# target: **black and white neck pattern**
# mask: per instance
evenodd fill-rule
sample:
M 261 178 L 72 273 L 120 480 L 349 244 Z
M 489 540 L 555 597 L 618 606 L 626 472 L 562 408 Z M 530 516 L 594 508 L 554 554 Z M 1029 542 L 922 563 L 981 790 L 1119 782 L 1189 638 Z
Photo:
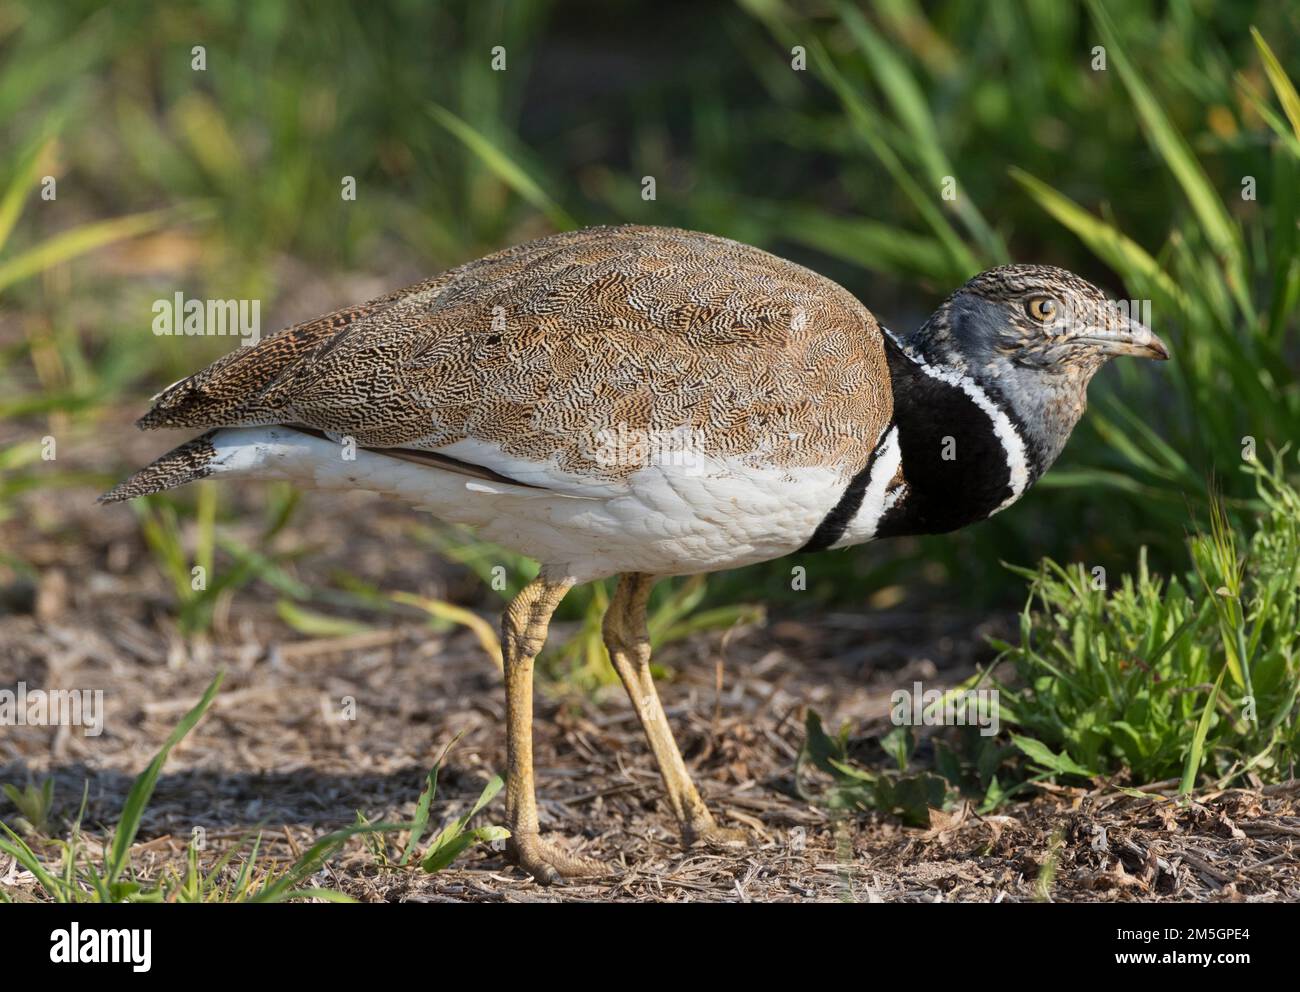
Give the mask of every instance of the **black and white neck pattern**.
M 948 532 L 993 515 L 1018 500 L 1046 466 L 1039 465 L 1023 424 L 1002 396 L 956 367 L 932 364 L 885 331 L 885 341 L 893 398 L 893 418 L 865 467 L 850 482 L 834 509 L 827 515 L 803 549 L 807 551 L 840 548 L 883 537 Z

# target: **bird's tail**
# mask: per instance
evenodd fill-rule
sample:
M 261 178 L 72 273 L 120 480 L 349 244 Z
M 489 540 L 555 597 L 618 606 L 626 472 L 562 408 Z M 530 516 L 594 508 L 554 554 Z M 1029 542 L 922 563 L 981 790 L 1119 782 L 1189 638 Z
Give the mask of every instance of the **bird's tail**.
M 512 480 L 480 466 L 471 465 L 439 453 L 412 449 L 369 449 L 348 439 L 334 440 L 322 432 L 286 425 L 215 429 L 171 450 L 100 497 L 100 502 L 119 502 L 170 489 L 214 475 L 288 481 L 308 489 L 365 490 L 401 497 L 419 507 L 456 507 L 465 503 L 465 493 L 547 498 L 590 498 L 564 494 Z
M 217 452 L 213 439 L 217 432 L 213 430 L 173 449 L 99 497 L 99 502 L 106 503 L 123 501 L 173 488 L 208 476 L 212 471 Z

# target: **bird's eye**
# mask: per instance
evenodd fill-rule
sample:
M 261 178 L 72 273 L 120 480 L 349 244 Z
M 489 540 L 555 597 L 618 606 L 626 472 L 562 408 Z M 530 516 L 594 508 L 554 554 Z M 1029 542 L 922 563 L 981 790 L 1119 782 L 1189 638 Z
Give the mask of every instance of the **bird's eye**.
M 1029 299 L 1025 306 L 1026 313 L 1033 319 L 1041 323 L 1049 323 L 1056 317 L 1058 310 L 1058 304 L 1055 299 L 1045 296 L 1037 296 Z

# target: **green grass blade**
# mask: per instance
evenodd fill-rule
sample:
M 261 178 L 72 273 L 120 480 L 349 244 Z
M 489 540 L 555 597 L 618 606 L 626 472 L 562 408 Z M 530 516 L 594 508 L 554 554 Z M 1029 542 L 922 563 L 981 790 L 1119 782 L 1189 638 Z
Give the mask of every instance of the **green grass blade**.
M 1257 28 L 1252 25 L 1250 32 L 1263 61 L 1266 73 L 1298 140 L 1300 140 L 1300 95 L 1280 62 Z
M 2 250 L 21 212 L 27 197 L 35 188 L 39 169 L 57 140 L 52 136 L 33 144 L 21 158 L 14 175 L 0 201 L 0 250 Z
M 427 873 L 435 873 L 449 866 L 463 853 L 473 845 L 508 839 L 510 835 L 505 828 L 498 826 L 486 826 L 456 834 L 445 841 L 433 847 L 421 862 L 421 868 Z
M 193 728 L 213 702 L 225 675 L 218 672 L 196 705 L 183 717 L 149 765 L 135 780 L 127 797 L 113 839 L 107 865 L 106 882 L 110 887 L 116 882 L 127 863 L 130 848 L 138 830 L 143 812 L 151 797 L 163 765 L 171 751 Z
M 1018 168 L 1012 167 L 1008 172 L 1044 210 L 1077 236 L 1095 254 L 1122 275 L 1136 274 L 1154 285 L 1185 312 L 1188 305 L 1187 297 L 1173 282 L 1156 260 L 1139 245 L 1112 226 L 1089 213 L 1072 200 L 1042 181 Z
M 54 879 L 44 868 L 35 853 L 18 834 L 13 831 L 5 824 L 0 821 L 0 828 L 9 836 L 10 842 L 0 838 L 0 851 L 5 853 L 33 875 L 37 881 L 55 901 L 62 903 L 68 901 L 68 893 L 63 885 Z
M 286 598 L 279 598 L 276 604 L 276 611 L 280 618 L 296 631 L 309 636 L 322 638 L 341 637 L 368 632 L 374 629 L 371 625 L 362 622 L 327 615 L 305 609 Z
M 171 210 L 159 210 L 91 223 L 60 233 L 16 256 L 0 263 L 0 292 L 20 281 L 54 266 L 91 251 L 163 226 L 166 221 L 175 216 Z
M 541 187 L 524 169 L 484 135 L 464 120 L 437 104 L 431 104 L 428 111 L 434 120 L 450 132 L 494 174 L 526 201 L 547 216 L 552 224 L 562 230 L 573 229 L 577 224 Z
M 891 177 L 944 246 L 950 258 L 950 270 L 945 276 L 955 282 L 963 279 L 985 267 L 953 227 L 936 204 L 938 190 L 924 190 L 903 163 L 884 135 L 878 116 L 866 103 L 838 69 L 830 55 L 820 43 L 815 42 L 809 47 L 812 63 L 838 96 L 855 127 L 855 131 L 889 173 Z
M 502 789 L 504 783 L 499 775 L 494 775 L 485 786 L 472 808 L 466 813 L 449 824 L 433 841 L 420 863 L 424 871 L 434 873 L 448 866 L 467 849 L 475 843 L 506 839 L 510 833 L 503 828 L 491 825 L 471 830 L 466 829 L 468 822 L 488 805 Z
M 1282 116 L 1278 115 L 1265 96 L 1258 91 L 1244 74 L 1237 73 L 1236 82 L 1242 95 L 1293 155 L 1300 156 L 1300 138 L 1294 133 L 1287 120 Z
M 850 34 L 866 56 L 866 61 L 912 143 L 933 187 L 937 190 L 945 177 L 957 174 L 937 138 L 941 130 L 934 118 L 921 88 L 893 47 L 877 33 L 864 16 L 851 6 L 841 3 L 837 9 Z M 969 196 L 959 194 L 952 207 L 990 260 L 1005 262 L 1008 257 L 1006 247 Z
M 1203 229 L 1218 253 L 1230 261 L 1236 275 L 1234 287 L 1242 302 L 1246 289 L 1241 274 L 1242 247 L 1239 233 L 1205 172 L 1184 139 L 1166 115 L 1141 75 L 1130 62 L 1109 15 L 1099 0 L 1088 0 L 1088 5 L 1110 57 L 1128 92 L 1149 140 L 1179 183 Z
M 900 275 L 929 277 L 946 272 L 950 264 L 949 256 L 942 243 L 933 237 L 864 218 L 837 217 L 818 210 L 790 207 L 767 211 L 775 233 L 866 269 Z
M 460 731 L 448 743 L 427 776 L 427 783 L 418 800 L 417 807 L 405 849 L 398 865 L 406 865 L 427 829 L 432 801 L 436 794 L 439 774 L 442 766 L 451 750 L 463 735 L 464 731 Z
M 427 828 L 432 800 L 436 792 L 438 768 L 436 765 L 428 774 L 426 788 L 421 792 L 406 845 L 398 864 L 402 866 L 406 865 L 416 849 Z
M 1198 723 L 1191 743 L 1179 788 L 1179 796 L 1187 796 L 1194 789 L 1196 777 L 1202 762 L 1204 747 L 1219 694 L 1228 667 L 1226 663 L 1220 670 L 1218 677 L 1212 687 Z
M 242 864 L 238 875 L 230 889 L 237 897 L 241 897 L 247 892 L 252 880 L 252 870 L 259 852 L 262 841 L 262 835 L 259 831 L 254 840 L 250 852 Z

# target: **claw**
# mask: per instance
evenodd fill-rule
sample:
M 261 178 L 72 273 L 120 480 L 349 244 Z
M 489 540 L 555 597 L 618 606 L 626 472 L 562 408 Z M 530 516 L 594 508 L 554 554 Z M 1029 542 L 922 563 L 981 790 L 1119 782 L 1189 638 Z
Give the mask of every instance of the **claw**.
M 750 843 L 750 836 L 744 829 L 724 827 L 713 824 L 697 830 L 692 831 L 693 843 L 704 846 L 735 849 L 748 847 Z
M 572 854 L 555 844 L 542 840 L 536 833 L 512 836 L 507 845 L 507 856 L 513 863 L 531 874 L 538 884 L 564 886 L 569 878 L 591 878 L 609 875 L 613 873 L 609 867 L 595 859 Z

